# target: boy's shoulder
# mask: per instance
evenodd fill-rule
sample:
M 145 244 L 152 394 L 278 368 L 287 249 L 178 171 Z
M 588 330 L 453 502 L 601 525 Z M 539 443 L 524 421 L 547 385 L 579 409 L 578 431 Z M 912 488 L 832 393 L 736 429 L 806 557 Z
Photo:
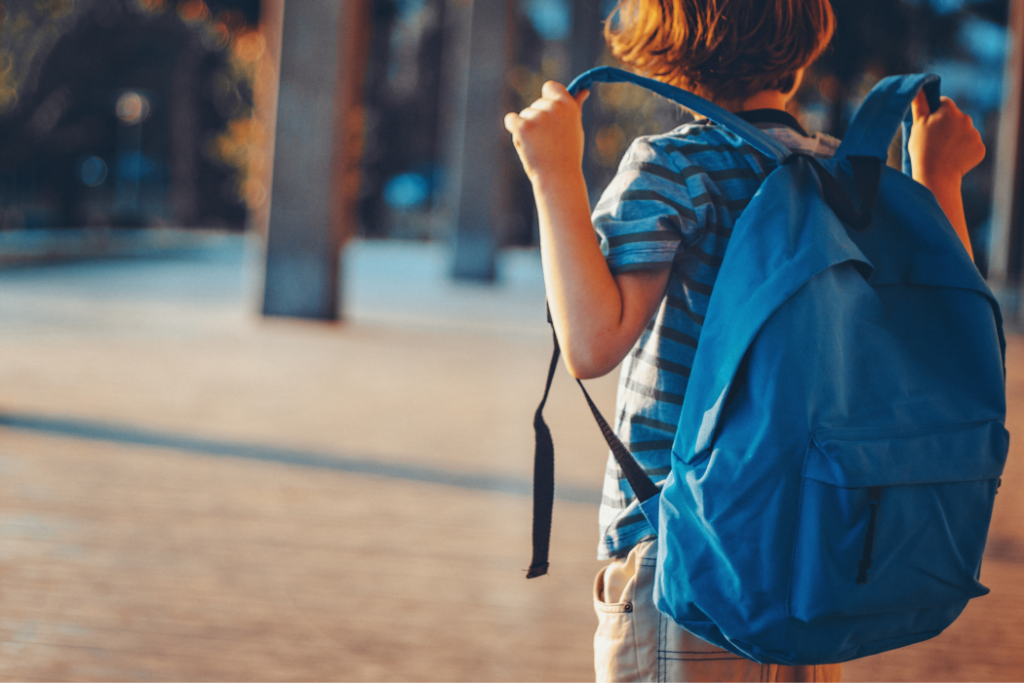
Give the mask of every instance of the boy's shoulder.
M 751 156 L 762 162 L 768 159 L 744 141 L 721 126 L 705 119 L 684 124 L 666 133 L 637 137 L 627 151 L 624 160 L 634 163 L 651 162 L 678 168 L 695 165 L 717 168 L 726 167 L 739 163 L 748 163 Z M 795 151 L 799 151 L 820 158 L 831 158 L 839 145 L 840 140 L 820 133 L 810 134 L 787 125 L 758 125 L 762 130 Z
M 658 197 L 672 197 L 672 206 L 677 206 L 681 197 L 687 197 L 683 204 L 689 204 L 689 192 L 703 194 L 704 178 L 715 181 L 733 178 L 763 178 L 770 170 L 768 158 L 741 139 L 720 126 L 705 119 L 684 124 L 666 133 L 642 136 L 635 139 L 623 155 L 616 173 L 598 203 L 597 210 L 616 205 L 622 199 L 653 198 L 652 192 L 659 192 Z M 683 195 L 677 195 L 678 188 L 686 188 Z
M 704 120 L 684 124 L 666 133 L 637 137 L 627 150 L 624 160 L 636 162 L 663 162 L 675 167 L 703 164 L 707 161 L 722 161 L 722 157 L 750 154 L 754 151 L 747 143 L 718 125 Z

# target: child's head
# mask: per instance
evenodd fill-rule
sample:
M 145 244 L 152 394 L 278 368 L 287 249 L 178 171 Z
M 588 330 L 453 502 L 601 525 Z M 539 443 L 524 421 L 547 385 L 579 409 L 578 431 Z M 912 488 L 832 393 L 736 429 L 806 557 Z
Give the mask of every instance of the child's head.
M 829 0 L 619 0 L 612 20 L 606 24 L 605 35 L 611 52 L 619 59 L 644 74 L 693 91 L 722 105 L 738 103 L 764 90 L 789 91 L 795 86 L 797 73 L 820 55 L 831 39 L 835 23 Z

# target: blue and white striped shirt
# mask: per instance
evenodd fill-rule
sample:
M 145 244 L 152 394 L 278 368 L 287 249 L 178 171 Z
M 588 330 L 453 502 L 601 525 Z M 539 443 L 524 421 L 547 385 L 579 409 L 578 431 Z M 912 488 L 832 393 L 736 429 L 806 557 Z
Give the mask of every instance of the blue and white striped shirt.
M 654 317 L 621 366 L 614 430 L 654 481 L 660 484 L 670 471 L 672 443 L 706 310 L 734 224 L 765 178 L 775 167 L 775 162 L 716 124 L 703 121 L 682 126 L 664 135 L 638 138 L 628 149 L 617 172 L 595 208 L 592 218 L 611 270 L 616 275 L 630 270 L 672 268 L 665 296 Z M 614 458 L 609 455 L 599 520 L 602 533 L 598 559 L 623 556 L 639 541 L 654 536 Z M 739 114 L 791 148 L 820 157 L 831 157 L 839 142 L 825 135 L 808 136 L 794 119 L 780 110 L 761 110 Z

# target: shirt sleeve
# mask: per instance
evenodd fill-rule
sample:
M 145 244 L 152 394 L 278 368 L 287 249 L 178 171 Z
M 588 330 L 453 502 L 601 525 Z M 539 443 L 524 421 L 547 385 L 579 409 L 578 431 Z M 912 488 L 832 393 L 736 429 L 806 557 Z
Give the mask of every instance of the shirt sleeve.
M 633 270 L 669 268 L 678 251 L 696 240 L 698 230 L 697 217 L 686 182 L 688 174 L 679 170 L 679 163 L 685 163 L 685 157 L 673 158 L 650 138 L 641 137 L 634 141 L 625 154 L 615 176 L 604 192 L 592 215 L 594 225 L 600 239 L 601 248 L 612 272 L 616 274 Z

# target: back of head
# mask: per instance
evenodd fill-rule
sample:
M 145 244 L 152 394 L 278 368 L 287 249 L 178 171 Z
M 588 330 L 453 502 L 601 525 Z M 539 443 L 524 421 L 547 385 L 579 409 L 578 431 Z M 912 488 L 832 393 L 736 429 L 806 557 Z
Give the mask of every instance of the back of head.
M 620 0 L 605 27 L 606 40 L 613 55 L 642 74 L 685 88 L 723 105 L 740 102 L 764 90 L 790 91 L 795 84 L 796 73 L 816 59 L 827 46 L 834 30 L 835 22 L 829 0 Z

